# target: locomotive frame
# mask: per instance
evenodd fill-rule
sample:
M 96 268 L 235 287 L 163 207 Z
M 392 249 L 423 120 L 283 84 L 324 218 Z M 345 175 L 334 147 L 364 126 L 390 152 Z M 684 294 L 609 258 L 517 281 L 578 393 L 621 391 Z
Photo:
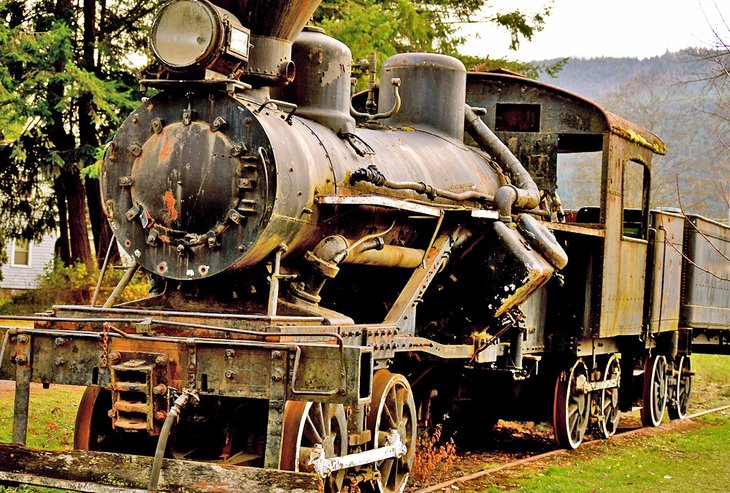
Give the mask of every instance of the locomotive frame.
M 269 87 L 292 81 L 291 64 L 273 32 L 263 33 L 244 11 L 239 20 L 251 22 L 252 48 L 246 82 L 221 78 L 144 81 L 161 91 L 129 116 L 105 154 L 104 207 L 115 233 L 136 260 L 104 306 L 59 306 L 30 318 L 34 328 L 1 327 L 0 379 L 16 380 L 13 443 L 0 447 L 0 480 L 109 492 L 103 484 L 136 489 L 201 490 L 213 481 L 221 491 L 339 490 L 346 481 L 374 491 L 403 491 L 414 456 L 418 426 L 431 426 L 445 417 L 468 423 L 474 439 L 497 416 L 527 416 L 551 420 L 559 445 L 575 449 L 588 431 L 606 439 L 616 432 L 620 413 L 640 403 L 644 425 L 659 426 L 667 406 L 672 419 L 685 416 L 690 395 L 693 337 L 704 351 L 727 352 L 730 306 L 726 279 L 707 272 L 722 269 L 705 245 L 705 235 L 716 239 L 715 249 L 730 254 L 730 228 L 707 220 L 648 208 L 652 158 L 666 151 L 659 137 L 571 93 L 509 73 L 466 73 L 456 60 L 427 54 L 396 55 L 382 70 L 379 114 L 349 112 L 349 65 L 343 62 L 331 86 L 292 83 L 270 98 Z M 30 382 L 87 386 L 77 419 L 73 451 L 60 456 L 26 448 Z M 558 153 L 602 152 L 600 204 L 564 212 L 557 194 Z M 294 43 L 302 58 L 347 60 L 347 52 L 316 30 Z M 159 277 L 149 298 L 116 305 L 117 296 L 141 264 Z M 639 208 L 626 205 L 628 162 L 641 168 Z M 203 215 L 188 214 L 194 229 L 181 230 L 175 221 L 187 196 L 202 200 Z M 203 177 L 182 175 L 197 164 L 215 170 L 213 193 L 202 197 Z M 297 62 L 306 81 L 330 78 L 329 68 Z M 298 2 L 293 12 L 313 11 L 312 2 Z M 444 101 L 430 101 L 435 86 Z

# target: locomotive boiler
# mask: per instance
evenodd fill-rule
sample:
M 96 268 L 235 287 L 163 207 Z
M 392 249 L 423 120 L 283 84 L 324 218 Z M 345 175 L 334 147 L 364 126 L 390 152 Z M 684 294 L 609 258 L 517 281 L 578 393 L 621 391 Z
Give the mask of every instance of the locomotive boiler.
M 4 329 L 0 376 L 17 381 L 13 442 L 26 443 L 29 382 L 86 386 L 77 417 L 73 451 L 61 458 L 18 446 L 0 446 L 0 478 L 73 488 L 92 483 L 112 483 L 130 488 L 202 491 L 212 483 L 221 491 L 339 491 L 350 485 L 364 491 L 403 492 L 413 463 L 418 429 L 449 419 L 457 436 L 478 438 L 496 417 L 523 416 L 551 421 L 559 445 L 575 449 L 589 430 L 605 439 L 615 433 L 621 412 L 641 404 L 644 424 L 658 426 L 667 407 L 674 418 L 685 415 L 691 387 L 689 358 L 698 297 L 685 282 L 698 243 L 685 241 L 684 218 L 672 212 L 649 210 L 648 194 L 652 156 L 666 152 L 659 137 L 581 98 L 511 73 L 468 74 L 459 60 L 438 54 L 406 53 L 385 60 L 376 86 L 374 60 L 359 66 L 373 75 L 369 90 L 351 99 L 352 55 L 347 47 L 306 23 L 318 3 L 300 0 L 174 0 L 161 7 L 151 28 L 150 45 L 162 69 L 160 78 L 141 81 L 148 95 L 122 124 L 104 152 L 101 176 L 103 210 L 118 242 L 135 262 L 102 306 L 59 306 L 32 319 L 35 327 Z M 563 210 L 557 191 L 558 155 L 579 152 L 601 153 L 602 187 L 596 203 L 575 211 Z M 152 278 L 149 297 L 119 304 L 120 293 L 140 268 Z M 724 340 L 729 321 L 722 320 L 700 332 L 706 344 Z M 626 168 L 639 168 L 639 199 L 630 204 Z M 724 227 L 711 223 L 720 230 L 721 250 L 730 243 Z M 729 300 L 713 300 L 710 312 Z

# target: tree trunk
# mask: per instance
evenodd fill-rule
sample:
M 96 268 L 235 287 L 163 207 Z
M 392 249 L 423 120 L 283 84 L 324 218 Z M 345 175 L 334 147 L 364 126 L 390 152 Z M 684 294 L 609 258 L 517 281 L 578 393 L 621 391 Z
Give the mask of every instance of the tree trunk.
M 68 216 L 67 211 L 66 196 L 62 181 L 60 177 L 55 179 L 53 188 L 55 193 L 59 217 L 59 225 L 60 235 L 57 241 L 56 248 L 56 253 L 64 264 L 68 266 L 71 262 L 71 257 L 69 244 L 68 227 Z
M 67 194 L 67 198 L 69 218 L 69 235 L 71 250 L 71 260 L 74 262 L 78 261 L 88 266 L 92 265 L 93 259 L 90 248 L 86 218 L 86 200 L 85 190 L 78 171 L 75 167 L 71 166 L 63 170 L 61 175 Z

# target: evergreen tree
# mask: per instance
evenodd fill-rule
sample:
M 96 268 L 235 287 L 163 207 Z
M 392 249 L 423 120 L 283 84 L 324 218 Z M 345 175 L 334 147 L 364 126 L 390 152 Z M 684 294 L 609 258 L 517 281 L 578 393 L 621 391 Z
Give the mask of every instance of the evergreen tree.
M 106 1 L 82 0 L 0 0 L 0 44 L 4 48 L 0 52 L 0 127 L 4 132 L 4 146 L 0 152 L 0 229 L 8 237 L 38 239 L 50 231 L 57 230 L 60 234 L 58 253 L 65 262 L 80 261 L 89 265 L 93 258 L 88 239 L 87 214 L 87 193 L 92 227 L 98 252 L 109 243 L 108 229 L 105 238 L 99 203 L 98 180 L 94 179 L 95 167 L 101 154 L 101 146 L 120 122 L 120 117 L 134 107 L 136 82 L 129 60 L 129 55 L 144 49 L 146 22 L 139 22 L 161 3 L 118 0 L 110 10 Z

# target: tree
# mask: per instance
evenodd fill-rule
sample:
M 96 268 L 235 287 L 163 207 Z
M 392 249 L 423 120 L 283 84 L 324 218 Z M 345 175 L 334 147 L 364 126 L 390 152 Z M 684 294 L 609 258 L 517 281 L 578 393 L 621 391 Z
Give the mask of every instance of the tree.
M 7 237 L 38 239 L 51 229 L 60 231 L 59 254 L 65 262 L 80 261 L 89 265 L 93 258 L 89 245 L 86 210 L 87 204 L 92 211 L 90 217 L 97 251 L 107 246 L 109 235 L 104 238 L 103 228 L 107 226 L 99 211 L 98 181 L 93 179 L 101 152 L 101 146 L 120 122 L 120 115 L 133 109 L 136 83 L 128 58 L 130 54 L 144 49 L 146 39 L 143 18 L 156 9 L 160 2 L 118 0 L 110 10 L 105 0 L 76 0 L 34 1 L 0 0 L 0 43 L 4 47 L 0 54 L 0 128 L 5 129 L 6 146 L 0 151 L 0 209 L 5 212 L 0 218 L 0 228 Z
M 530 40 L 535 33 L 541 30 L 550 11 L 550 6 L 543 7 L 538 13 L 528 15 L 518 10 L 507 12 L 495 12 L 486 0 L 324 0 L 314 15 L 314 23 L 324 28 L 328 34 L 345 43 L 352 51 L 354 60 L 366 59 L 371 52 L 377 52 L 379 62 L 396 53 L 411 51 L 437 52 L 459 57 L 458 47 L 464 41 L 457 33 L 458 23 L 479 21 L 494 23 L 507 29 L 511 36 L 511 48 L 517 49 L 523 39 Z M 467 59 L 472 65 L 485 61 Z

